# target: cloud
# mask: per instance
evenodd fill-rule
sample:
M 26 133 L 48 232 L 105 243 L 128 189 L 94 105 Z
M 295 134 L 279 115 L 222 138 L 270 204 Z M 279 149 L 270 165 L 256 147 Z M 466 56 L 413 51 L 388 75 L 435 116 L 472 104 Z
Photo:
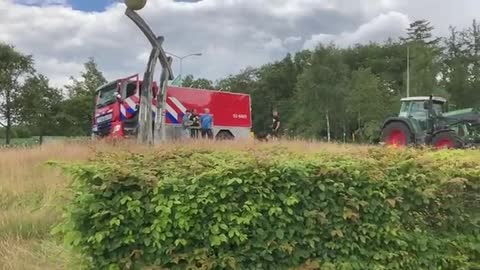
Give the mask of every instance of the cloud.
M 295 45 L 302 41 L 302 37 L 296 36 L 292 36 L 288 37 L 282 42 L 286 45 Z
M 20 4 L 29 5 L 43 6 L 52 5 L 65 5 L 67 4 L 67 0 L 16 0 L 16 3 Z
M 284 57 L 286 53 L 313 47 L 319 41 L 334 41 L 343 46 L 359 42 L 379 41 L 391 36 L 401 35 L 410 18 L 417 18 L 418 14 L 424 14 L 425 18 L 439 20 L 437 14 L 446 14 L 445 6 L 457 10 L 456 14 L 450 14 L 449 21 L 454 24 L 459 21 L 463 22 L 462 13 L 458 11 L 464 3 L 469 5 L 470 10 L 478 10 L 480 5 L 468 0 L 455 1 L 456 8 L 446 0 L 407 1 L 409 5 L 400 0 L 207 0 L 198 1 L 149 0 L 147 7 L 139 12 L 157 34 L 165 36 L 164 49 L 178 55 L 202 52 L 202 57 L 191 57 L 183 60 L 183 72 L 214 80 L 238 72 L 248 66 L 258 66 Z M 108 79 L 144 72 L 146 58 L 150 51 L 150 46 L 145 38 L 125 15 L 122 1 L 111 4 L 103 12 L 89 12 L 77 10 L 60 0 L 30 0 L 30 5 L 23 5 L 11 0 L 0 0 L 0 40 L 15 45 L 20 51 L 35 55 L 37 69 L 51 78 L 54 85 L 61 86 L 68 82 L 70 75 L 78 76 L 84 62 L 93 56 Z M 178 76 L 179 61 L 174 59 L 174 70 Z M 423 2 L 429 2 L 435 9 L 427 8 Z M 49 5 L 47 1 L 55 1 L 62 5 Z M 424 8 L 421 13 L 416 7 Z M 32 6 L 33 1 L 39 6 Z
M 399 1 L 397 0 L 396 9 L 397 11 L 408 15 L 412 20 L 423 19 L 428 19 L 435 28 L 434 32 L 441 37 L 449 34 L 449 25 L 458 26 L 459 28 L 468 27 L 472 24 L 472 19 L 480 19 L 478 11 L 480 8 L 480 1 L 476 0 L 457 0 L 453 1 L 445 0 L 407 0 Z
M 361 43 L 378 42 L 382 42 L 391 37 L 403 36 L 405 34 L 405 30 L 409 25 L 409 19 L 406 15 L 396 12 L 390 12 L 386 14 L 381 14 L 370 21 L 360 26 L 354 32 L 345 32 L 338 34 L 316 34 L 304 43 L 304 49 L 311 49 L 320 43 L 334 43 L 339 46 L 344 47 L 354 44 Z

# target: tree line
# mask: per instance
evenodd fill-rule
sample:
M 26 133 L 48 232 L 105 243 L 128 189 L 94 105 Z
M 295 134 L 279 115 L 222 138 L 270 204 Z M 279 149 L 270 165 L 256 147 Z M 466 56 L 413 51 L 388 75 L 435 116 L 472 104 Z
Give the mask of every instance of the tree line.
M 401 98 L 406 96 L 407 88 L 407 51 L 409 52 L 410 72 L 410 96 L 427 96 L 431 94 L 445 97 L 459 109 L 480 106 L 480 24 L 474 20 L 470 26 L 463 29 L 450 27 L 448 37 L 435 37 L 433 33 L 434 27 L 426 20 L 420 20 L 410 23 L 405 36 L 395 39 L 391 38 L 381 43 L 358 44 L 345 48 L 340 48 L 334 44 L 319 44 L 315 49 L 299 51 L 293 55 L 288 54 L 284 59 L 256 68 L 248 68 L 236 75 L 232 75 L 209 86 L 228 91 L 249 93 L 252 97 L 254 131 L 267 131 L 271 123 L 271 111 L 276 109 L 280 112 L 284 135 L 290 137 L 344 141 L 374 141 L 378 139 L 383 120 L 388 116 L 398 114 Z M 204 86 L 205 80 L 191 80 L 187 83 L 196 86 Z
M 347 141 L 371 141 L 378 137 L 381 123 L 387 116 L 397 114 L 400 106 L 400 98 L 406 96 L 407 74 L 407 49 L 410 56 L 410 95 L 440 95 L 447 98 L 459 108 L 480 106 L 480 24 L 474 20 L 470 26 L 463 29 L 450 27 L 448 37 L 435 37 L 432 32 L 434 28 L 427 20 L 419 20 L 411 23 L 405 36 L 397 39 L 392 38 L 380 43 L 358 44 L 343 48 L 330 44 L 320 44 L 314 49 L 288 54 L 281 60 L 258 67 L 249 67 L 238 73 L 214 82 L 203 78 L 195 78 L 191 75 L 186 76 L 182 82 L 182 86 L 234 92 L 249 93 L 252 99 L 253 128 L 255 132 L 267 132 L 271 122 L 271 114 L 274 109 L 280 112 L 283 135 L 290 137 Z M 35 71 L 33 57 L 19 52 L 11 45 L 0 43 L 0 135 L 8 143 L 11 137 L 56 135 L 61 136 L 88 136 L 91 131 L 91 119 L 94 108 L 95 89 L 108 82 L 92 58 L 87 61 L 79 79 L 72 77 L 70 83 L 62 88 L 52 87 L 47 77 Z
M 44 136 L 89 136 L 91 129 L 91 124 L 94 107 L 95 95 L 95 90 L 107 81 L 93 59 L 89 59 L 84 65 L 85 71 L 81 73 L 81 79 L 70 77 L 71 83 L 62 88 L 52 87 L 48 78 L 35 70 L 33 56 L 23 54 L 16 50 L 14 46 L 0 42 L 0 137 L 5 138 L 5 143 L 9 144 L 12 138 L 38 136 L 41 143 Z

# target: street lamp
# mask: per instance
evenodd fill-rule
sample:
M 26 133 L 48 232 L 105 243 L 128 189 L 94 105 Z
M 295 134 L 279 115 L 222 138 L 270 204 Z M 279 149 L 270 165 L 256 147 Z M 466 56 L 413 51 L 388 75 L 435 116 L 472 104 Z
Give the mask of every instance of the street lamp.
M 180 71 L 179 73 L 181 77 L 183 75 L 182 71 L 183 67 L 183 59 L 193 56 L 202 56 L 202 53 L 194 53 L 183 56 L 178 56 L 174 54 L 167 52 L 165 52 L 165 53 L 170 55 L 180 60 Z

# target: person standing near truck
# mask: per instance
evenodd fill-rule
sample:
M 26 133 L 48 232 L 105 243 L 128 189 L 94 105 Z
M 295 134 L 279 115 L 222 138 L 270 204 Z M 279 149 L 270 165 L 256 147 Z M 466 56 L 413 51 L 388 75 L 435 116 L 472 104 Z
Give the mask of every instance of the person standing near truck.
M 182 119 L 183 135 L 183 137 L 187 138 L 187 139 L 191 137 L 191 132 L 190 128 L 192 124 L 192 121 L 190 120 L 191 116 L 192 115 L 191 110 L 187 109 Z
M 196 138 L 200 137 L 198 135 L 200 126 L 198 113 L 197 112 L 194 108 L 190 116 L 190 118 L 191 123 L 192 123 L 190 127 L 191 135 L 192 138 Z
M 213 139 L 213 130 L 212 132 L 213 119 L 212 115 L 210 113 L 208 108 L 207 107 L 204 111 L 204 114 L 200 117 L 201 129 L 202 134 L 202 138 L 205 138 L 205 136 L 208 136 L 209 139 Z

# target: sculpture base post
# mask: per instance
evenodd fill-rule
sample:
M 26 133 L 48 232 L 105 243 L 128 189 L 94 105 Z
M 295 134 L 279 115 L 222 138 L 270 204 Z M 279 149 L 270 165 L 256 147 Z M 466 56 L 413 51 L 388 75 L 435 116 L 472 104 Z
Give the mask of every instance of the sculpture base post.
M 139 28 L 144 34 L 152 46 L 152 50 L 147 64 L 147 68 L 143 79 L 142 92 L 140 99 L 139 124 L 139 131 L 137 137 L 137 142 L 151 144 L 155 141 L 163 141 L 166 139 L 165 132 L 165 127 L 164 118 L 165 120 L 166 87 L 169 79 L 173 79 L 174 76 L 171 67 L 172 59 L 166 56 L 166 54 L 162 47 L 162 44 L 164 39 L 162 36 L 156 37 L 153 32 L 144 20 L 134 11 L 128 8 L 125 11 L 126 16 L 130 18 Z M 160 83 L 161 91 L 160 99 L 161 103 L 157 101 L 158 108 L 155 119 L 152 118 L 152 94 L 153 76 L 157 59 L 159 60 L 162 66 L 162 78 Z

